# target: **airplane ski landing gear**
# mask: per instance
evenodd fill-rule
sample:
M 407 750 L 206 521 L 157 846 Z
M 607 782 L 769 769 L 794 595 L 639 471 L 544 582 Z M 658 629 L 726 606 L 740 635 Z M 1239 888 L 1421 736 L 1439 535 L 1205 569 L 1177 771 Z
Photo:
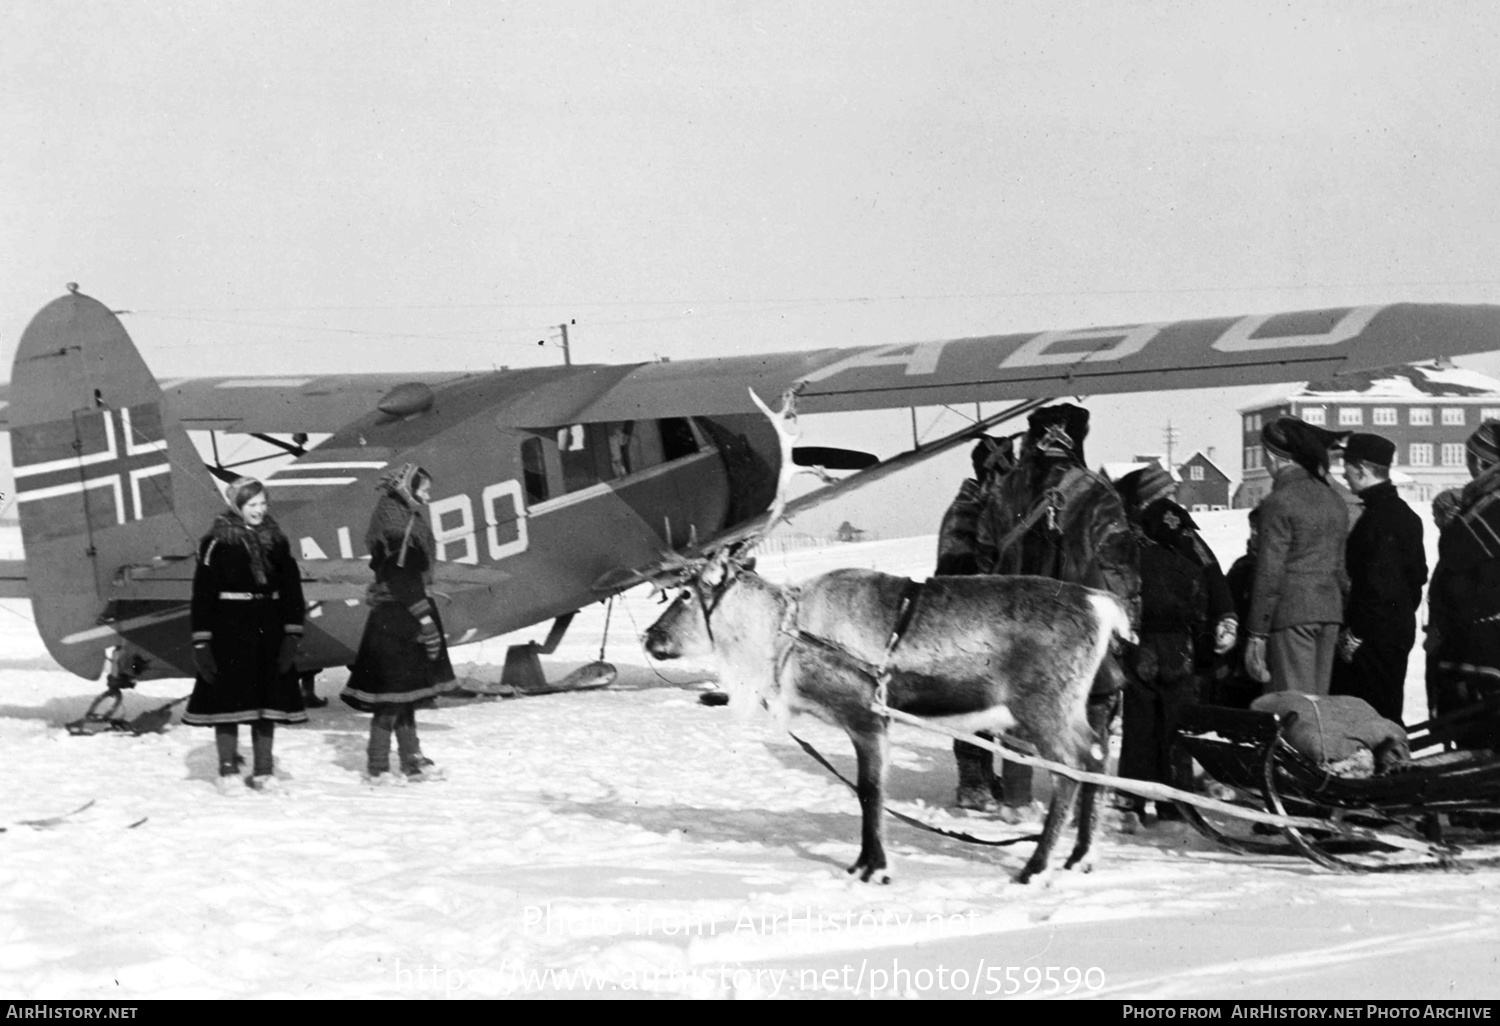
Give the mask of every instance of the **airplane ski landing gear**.
M 169 701 L 132 717 L 122 716 L 123 692 L 135 686 L 137 677 L 146 667 L 146 658 L 126 645 L 119 645 L 112 650 L 109 660 L 109 672 L 106 678 L 106 690 L 94 699 L 82 717 L 64 724 L 65 729 L 73 736 L 87 736 L 110 731 L 127 733 L 137 736 L 145 733 L 162 732 L 170 722 L 172 709 L 187 701 L 188 696 Z
M 618 673 L 613 665 L 601 659 L 578 668 L 556 683 L 548 683 L 542 670 L 540 655 L 553 653 L 562 639 L 575 614 L 570 613 L 556 618 L 544 643 L 530 642 L 509 647 L 500 683 L 500 691 L 520 695 L 537 695 L 564 691 L 583 690 L 604 687 L 614 682 Z

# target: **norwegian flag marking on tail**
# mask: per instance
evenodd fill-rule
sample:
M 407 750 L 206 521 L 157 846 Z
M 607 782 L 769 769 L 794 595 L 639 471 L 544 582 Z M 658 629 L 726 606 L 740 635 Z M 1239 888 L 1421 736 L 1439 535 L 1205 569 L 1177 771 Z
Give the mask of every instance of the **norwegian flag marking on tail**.
M 13 429 L 12 439 L 18 505 L 36 536 L 59 539 L 172 511 L 171 470 L 159 404 L 149 403 L 136 406 L 76 413 L 69 419 Z

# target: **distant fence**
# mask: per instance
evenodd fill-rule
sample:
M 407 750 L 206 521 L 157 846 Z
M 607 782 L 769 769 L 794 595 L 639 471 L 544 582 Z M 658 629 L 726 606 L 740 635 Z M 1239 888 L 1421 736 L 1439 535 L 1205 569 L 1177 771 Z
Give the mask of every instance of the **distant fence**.
M 873 532 L 860 532 L 857 537 L 843 538 L 836 534 L 822 535 L 789 532 L 775 534 L 760 541 L 755 547 L 755 553 L 778 554 L 812 548 L 826 548 L 855 541 L 864 542 L 881 540 L 881 536 Z

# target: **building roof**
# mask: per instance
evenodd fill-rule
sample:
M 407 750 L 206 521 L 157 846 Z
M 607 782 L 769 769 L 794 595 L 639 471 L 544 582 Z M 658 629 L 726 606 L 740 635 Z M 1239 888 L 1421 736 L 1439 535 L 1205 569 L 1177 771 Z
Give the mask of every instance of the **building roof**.
M 1418 401 L 1438 399 L 1500 399 L 1500 380 L 1466 368 L 1425 363 L 1343 375 L 1325 381 L 1283 386 L 1259 396 L 1255 401 L 1240 408 L 1242 413 L 1295 400 L 1365 400 Z
M 1190 462 L 1196 457 L 1201 457 L 1203 461 L 1214 469 L 1227 480 L 1230 480 L 1230 475 L 1212 459 L 1200 450 L 1195 452 L 1179 465 L 1185 465 Z

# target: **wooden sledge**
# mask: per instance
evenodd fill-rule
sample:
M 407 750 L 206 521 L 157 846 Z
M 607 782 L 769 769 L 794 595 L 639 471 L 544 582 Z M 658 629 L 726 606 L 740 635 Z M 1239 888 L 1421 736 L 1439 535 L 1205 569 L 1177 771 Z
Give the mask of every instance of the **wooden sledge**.
M 1215 779 L 1239 792 L 1241 806 L 1303 821 L 1276 825 L 1282 839 L 1232 836 L 1188 802 L 1177 803 L 1185 819 L 1201 833 L 1232 851 L 1256 854 L 1297 854 L 1334 871 L 1374 872 L 1500 864 L 1500 758 L 1491 750 L 1445 750 L 1443 744 L 1457 724 L 1500 712 L 1500 704 L 1492 700 L 1411 729 L 1412 752 L 1422 754 L 1404 767 L 1382 775 L 1353 779 L 1333 775 L 1292 747 L 1284 735 L 1296 716 L 1202 705 L 1185 711 L 1176 741 Z M 1308 818 L 1323 821 L 1316 827 L 1303 826 Z

